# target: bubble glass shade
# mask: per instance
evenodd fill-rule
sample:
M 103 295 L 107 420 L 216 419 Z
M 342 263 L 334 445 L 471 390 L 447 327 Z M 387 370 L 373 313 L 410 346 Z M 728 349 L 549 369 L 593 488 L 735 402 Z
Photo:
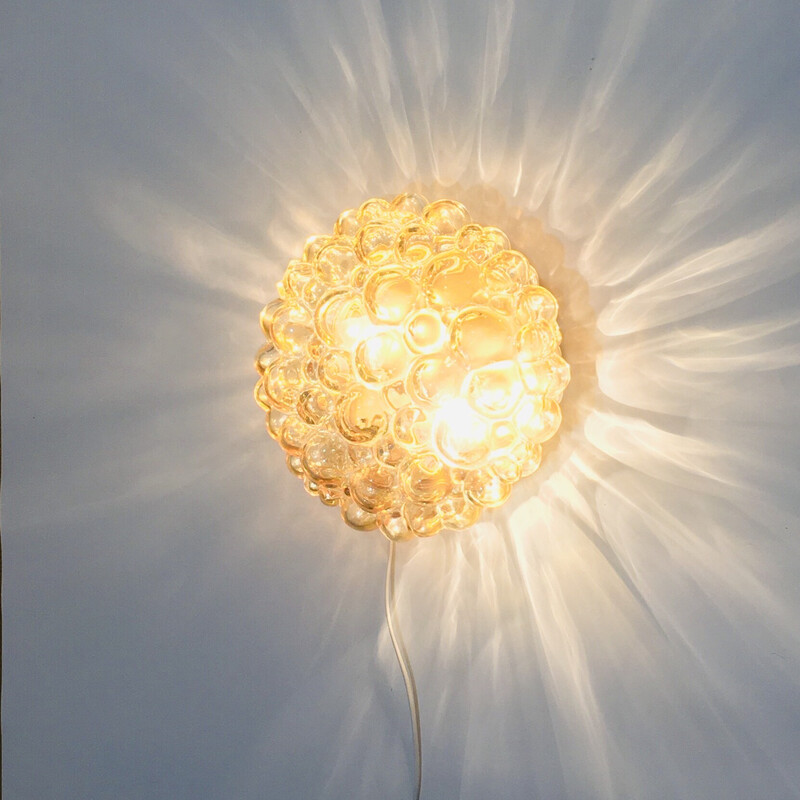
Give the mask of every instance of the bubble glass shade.
M 473 223 L 463 205 L 451 200 L 428 201 L 416 194 L 401 194 L 392 201 L 373 199 L 340 215 L 331 234 L 309 237 L 301 257 L 290 261 L 278 288 L 279 297 L 264 307 L 259 321 L 266 339 L 254 359 L 259 376 L 254 397 L 266 414 L 266 429 L 285 451 L 288 467 L 323 504 L 337 506 L 348 525 L 361 530 L 378 529 L 392 541 L 431 536 L 443 529 L 464 529 L 477 521 L 484 509 L 504 504 L 514 484 L 540 467 L 542 445 L 556 433 L 561 422 L 560 401 L 571 374 L 561 354 L 557 301 L 539 282 L 536 270 L 522 253 L 514 251 L 502 230 Z

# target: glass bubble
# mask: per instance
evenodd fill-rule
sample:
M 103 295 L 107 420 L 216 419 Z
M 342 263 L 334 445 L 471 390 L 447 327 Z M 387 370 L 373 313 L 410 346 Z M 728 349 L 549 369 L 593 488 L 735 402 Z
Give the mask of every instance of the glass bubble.
M 409 356 L 408 352 L 399 333 L 395 331 L 385 331 L 365 339 L 357 346 L 354 357 L 354 361 L 357 373 L 364 382 L 372 384 L 384 384 L 397 378 L 406 370 Z
M 405 268 L 391 266 L 375 270 L 365 282 L 363 291 L 364 305 L 371 319 L 376 323 L 390 325 L 399 325 L 419 303 L 420 289 Z
M 390 436 L 386 436 L 374 446 L 374 453 L 377 460 L 391 467 L 397 467 L 408 455 L 408 451 L 404 448 Z
M 302 457 L 304 467 L 310 476 L 320 483 L 324 483 L 343 478 L 350 466 L 347 443 L 337 433 L 327 430 L 321 430 L 311 433 L 304 444 Z
M 397 476 L 396 470 L 380 463 L 375 463 L 360 469 L 354 473 L 350 480 L 350 490 L 353 498 L 363 509 L 372 513 L 386 509 L 393 505 Z
M 361 264 L 359 261 L 359 265 L 349 274 L 349 283 L 352 288 L 358 291 L 363 291 L 363 288 L 367 280 L 374 270 L 376 268 L 371 265 Z
M 358 214 L 356 209 L 348 209 L 340 214 L 334 226 L 334 233 L 339 236 L 353 238 L 357 232 L 359 227 Z
M 303 383 L 311 385 L 318 383 L 318 363 L 315 359 L 306 358 L 302 364 L 302 375 Z
M 317 362 L 312 359 L 306 359 L 302 361 L 302 380 L 304 384 L 313 384 L 317 382 Z
M 279 298 L 285 302 L 292 302 L 292 296 L 285 283 L 284 278 L 278 281 L 276 286 Z
M 507 297 L 513 302 L 513 292 L 516 286 L 516 283 L 504 266 L 492 260 L 483 266 L 482 273 L 486 293 L 489 299 L 498 294 L 502 294 Z
M 516 314 L 520 324 L 524 325 L 541 322 L 555 322 L 558 312 L 558 304 L 554 296 L 545 287 L 538 286 L 526 286 L 521 289 L 516 300 Z
M 266 342 L 258 351 L 255 358 L 254 365 L 258 373 L 263 375 L 271 363 L 279 357 L 279 353 L 274 347 L 272 342 Z
M 396 235 L 396 230 L 393 226 L 379 222 L 371 222 L 362 227 L 355 239 L 355 249 L 360 260 L 366 264 L 373 266 L 381 265 L 391 261 L 394 255 L 394 250 Z
M 405 381 L 399 380 L 384 387 L 383 392 L 384 400 L 388 407 L 394 411 L 404 407 L 410 405 L 412 401 L 406 390 Z
M 495 418 L 506 417 L 511 414 L 522 396 L 523 386 L 519 370 L 515 362 L 509 360 L 490 364 L 471 371 L 466 381 L 465 394 L 469 402 L 474 409 L 485 416 Z
M 276 311 L 283 306 L 283 301 L 279 299 L 276 299 L 264 306 L 260 313 L 260 319 L 259 319 L 261 328 L 268 341 L 272 341 L 271 336 L 271 325 L 272 319 Z
M 324 343 L 315 335 L 306 343 L 306 352 L 310 359 L 318 361 L 326 350 Z M 313 374 L 316 375 L 316 370 Z
M 304 473 L 303 470 L 302 459 L 297 455 L 287 454 L 286 459 L 287 466 L 294 475 L 298 477 L 302 477 Z
M 329 290 L 319 301 L 314 314 L 314 326 L 317 334 L 324 343 L 333 347 L 342 347 L 347 336 L 347 320 L 363 315 L 363 305 L 359 294 L 347 288 Z
M 358 265 L 358 258 L 353 247 L 347 240 L 335 239 L 329 242 L 317 253 L 314 263 L 314 273 L 321 282 L 330 286 L 336 286 L 346 281 L 350 273 Z
M 540 465 L 542 458 L 542 448 L 541 444 L 534 443 L 523 439 L 516 443 L 509 453 L 509 456 L 515 460 L 520 466 L 520 475 L 524 478 L 534 473 Z
M 436 254 L 442 253 L 456 249 L 455 240 L 455 236 L 445 236 L 437 235 L 434 240 L 433 251 Z
M 381 512 L 377 516 L 377 523 L 379 529 L 388 540 L 397 542 L 402 541 L 406 541 L 414 537 L 414 532 L 410 529 L 406 520 L 402 512 L 402 508 L 394 507 Z
M 332 412 L 334 404 L 332 396 L 318 385 L 307 388 L 301 393 L 297 402 L 297 412 L 299 416 L 306 424 L 313 425 L 317 425 L 329 417 Z
M 264 378 L 257 380 L 254 390 L 254 397 L 259 406 L 266 411 L 270 410 L 269 396 L 266 393 Z
M 544 437 L 539 439 L 539 443 L 548 440 L 556 434 L 562 422 L 562 412 L 558 403 L 552 397 L 546 397 L 543 402 L 543 407 L 542 414 L 545 419 L 543 427 L 545 433 Z
M 442 528 L 442 518 L 436 506 L 424 503 L 410 502 L 403 503 L 402 513 L 410 531 L 415 535 L 421 537 L 427 537 L 432 536 L 439 532 Z
M 316 308 L 320 300 L 330 288 L 314 277 L 313 277 L 304 284 L 302 291 L 302 304 L 308 309 L 313 312 Z
M 350 442 L 358 444 L 371 443 L 386 432 L 388 425 L 387 416 L 380 393 L 371 391 L 364 387 L 354 387 L 339 399 L 335 412 L 336 425 L 341 434 Z
M 520 362 L 536 361 L 544 358 L 554 353 L 559 344 L 557 337 L 557 330 L 552 323 L 541 322 L 524 325 L 516 335 L 516 344 Z
M 412 218 L 421 216 L 425 208 L 427 202 L 425 198 L 418 194 L 412 193 L 403 193 L 396 196 L 390 203 L 390 208 L 393 213 Z
M 433 436 L 437 452 L 444 461 L 454 467 L 468 469 L 483 463 L 490 453 L 490 438 L 491 426 L 483 417 L 476 413 L 464 399 L 456 398 L 444 404 L 437 413 L 433 426 Z
M 520 368 L 524 383 L 529 392 L 542 395 L 547 394 L 559 400 L 570 380 L 570 367 L 562 357 L 556 354 L 552 354 L 542 359 L 530 361 L 520 361 Z
M 423 434 L 427 420 L 425 413 L 420 408 L 409 405 L 398 410 L 393 417 L 391 432 L 398 443 L 408 449 L 414 449 L 426 443 Z
M 516 428 L 522 438 L 526 437 L 525 431 L 530 421 L 536 418 L 541 414 L 543 407 L 543 396 L 526 392 L 523 396 L 517 408 L 513 417 L 513 421 Z
M 538 402 L 522 403 L 515 416 L 515 423 L 522 436 L 534 443 L 541 443 L 550 439 L 557 431 L 561 422 L 561 410 L 558 404 L 552 398 L 546 397 Z
M 409 370 L 407 381 L 407 387 L 411 396 L 419 402 L 425 404 L 441 403 L 447 399 L 459 395 L 466 374 L 463 368 L 454 361 L 445 359 L 440 356 L 421 356 L 414 361 Z
M 466 252 L 472 247 L 480 243 L 483 238 L 483 227 L 474 223 L 463 226 L 456 235 L 455 240 L 456 247 L 460 250 Z
M 520 480 L 522 476 L 522 471 L 521 464 L 510 456 L 500 456 L 492 460 L 491 467 L 492 472 L 505 483 L 513 484 Z
M 479 520 L 481 512 L 481 507 L 471 502 L 461 494 L 450 494 L 438 506 L 442 519 L 444 527 L 457 530 L 468 528 Z
M 374 451 L 373 447 L 366 445 L 349 444 L 348 449 L 348 455 L 355 468 L 365 466 L 375 461 Z
M 364 202 L 357 211 L 357 216 L 359 223 L 363 226 L 372 222 L 384 220 L 390 216 L 391 208 L 389 202 L 381 198 L 373 198 Z
M 506 293 L 508 294 L 490 294 L 487 299 L 487 305 L 505 316 L 511 317 L 514 313 L 514 302 L 513 295 Z
M 302 352 L 313 334 L 312 321 L 307 311 L 303 307 L 285 304 L 273 314 L 271 325 L 271 335 L 275 346 L 283 352 L 297 354 Z
M 471 473 L 466 480 L 465 485 L 468 499 L 477 505 L 490 508 L 500 506 L 507 500 L 511 490 L 511 485 L 500 478 L 489 469 L 480 469 Z
M 318 497 L 323 504 L 331 507 L 339 505 L 342 494 L 341 486 L 333 485 L 320 484 L 318 488 Z
M 366 313 L 361 296 L 351 293 L 346 297 L 336 302 L 327 317 L 329 324 L 333 326 L 333 334 L 330 342 L 333 346 L 350 350 L 355 344 L 378 333 L 380 329 L 371 322 Z
M 302 376 L 302 361 L 297 358 L 282 358 L 271 364 L 264 378 L 264 388 L 270 404 L 286 411 L 293 410 L 299 396 L 303 381 Z
M 453 495 L 463 493 L 463 484 L 469 474 L 469 469 L 451 467 L 450 466 L 450 473 L 453 483 Z
M 533 474 L 540 466 L 542 459 L 542 446 L 538 444 L 527 443 L 529 448 L 529 458 L 522 463 L 521 474 L 523 478 Z
M 286 298 L 291 302 L 302 302 L 303 295 L 303 291 L 307 282 L 313 277 L 314 272 L 313 265 L 300 260 L 291 260 L 281 282 L 284 288 Z
M 452 322 L 450 333 L 450 344 L 453 350 L 472 368 L 493 362 L 506 360 L 512 358 L 514 354 L 512 326 L 502 314 L 484 307 L 470 307 L 459 313 Z
M 341 392 L 351 383 L 350 360 L 348 353 L 342 350 L 329 350 L 320 357 L 318 364 L 318 376 L 322 385 L 334 392 Z
M 493 271 L 498 270 L 503 270 L 516 285 L 523 286 L 529 284 L 538 285 L 538 276 L 529 261 L 523 254 L 513 250 L 505 250 L 493 256 L 485 265 L 485 269 Z
M 349 304 L 340 311 L 336 332 L 336 346 L 350 349 L 357 343 L 378 334 L 381 330 L 371 322 L 366 313 L 362 298 L 358 298 L 356 302 Z
M 437 352 L 441 349 L 447 336 L 447 331 L 442 321 L 440 314 L 430 308 L 424 308 L 417 311 L 405 320 L 404 335 L 407 346 L 414 352 L 422 354 Z
M 436 231 L 437 235 L 453 236 L 465 225 L 469 222 L 469 214 L 462 204 L 452 200 L 440 200 L 431 203 L 424 208 L 423 219 Z
M 458 249 L 435 255 L 422 270 L 421 282 L 429 303 L 435 308 L 460 308 L 471 304 L 476 295 L 484 289 L 483 277 L 480 267 Z
M 447 467 L 433 455 L 418 455 L 405 460 L 400 468 L 400 477 L 401 485 L 406 495 L 414 501 L 428 503 L 436 503 L 444 498 L 451 487 L 451 483 Z
M 435 234 L 429 226 L 414 221 L 405 225 L 397 235 L 395 247 L 397 259 L 402 263 L 413 265 L 420 264 L 427 260 L 434 252 Z
M 274 439 L 279 440 L 282 428 L 289 416 L 289 415 L 279 409 L 272 408 L 267 415 L 267 429 L 270 435 Z
M 299 454 L 302 450 L 311 428 L 297 416 L 290 415 L 286 420 L 281 429 L 279 441 L 281 446 L 290 454 Z
M 490 448 L 493 454 L 497 453 L 508 448 L 512 447 L 518 438 L 518 431 L 512 421 L 506 420 L 501 420 L 496 422 L 491 426 L 490 441 Z
M 505 234 L 497 228 L 484 227 L 480 238 L 465 248 L 469 256 L 478 263 L 482 263 L 505 250 L 509 247 L 509 241 Z
M 327 235 L 318 235 L 316 236 L 312 236 L 307 239 L 304 247 L 302 260 L 312 264 L 317 254 L 328 241 L 330 241 L 331 237 Z
M 365 531 L 374 530 L 377 526 L 377 520 L 375 514 L 366 511 L 353 501 L 348 500 L 340 503 L 342 518 L 349 526 L 357 530 Z
M 430 418 L 426 416 L 425 418 L 415 424 L 413 428 L 413 434 L 417 444 L 416 448 L 410 447 L 407 449 L 411 450 L 424 451 L 431 450 L 433 446 L 432 422 Z

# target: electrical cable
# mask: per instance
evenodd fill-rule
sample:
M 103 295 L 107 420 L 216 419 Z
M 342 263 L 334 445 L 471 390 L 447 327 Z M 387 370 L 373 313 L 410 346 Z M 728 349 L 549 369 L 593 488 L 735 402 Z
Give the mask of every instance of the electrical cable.
M 395 609 L 395 542 L 390 540 L 385 586 L 385 610 L 388 630 L 405 684 L 411 717 L 415 756 L 416 776 L 416 782 L 414 800 L 419 800 L 421 791 L 422 767 L 422 754 L 418 697 L 414 678 L 406 650 L 399 630 L 395 630 L 395 624 L 393 620 Z

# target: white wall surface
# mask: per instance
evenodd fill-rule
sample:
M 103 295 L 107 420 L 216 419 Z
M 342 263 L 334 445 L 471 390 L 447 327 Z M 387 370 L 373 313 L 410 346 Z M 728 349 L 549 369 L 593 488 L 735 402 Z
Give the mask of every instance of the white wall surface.
M 341 209 L 414 186 L 467 201 L 476 219 L 507 228 L 515 244 L 535 256 L 563 305 L 564 349 L 576 377 L 565 399 L 565 426 L 537 475 L 517 486 L 509 504 L 474 529 L 403 546 L 398 567 L 399 616 L 420 689 L 425 767 L 422 797 L 473 800 L 786 800 L 800 796 L 800 541 L 798 477 L 800 366 L 800 9 L 796 2 L 375 2 L 308 3 L 9 0 L 0 15 L 0 244 L 2 260 L 3 588 L 3 788 L 9 800 L 409 798 L 414 774 L 405 696 L 382 616 L 386 542 L 377 534 L 357 534 L 304 492 L 267 436 L 252 394 L 259 309 L 307 235 L 328 229 Z

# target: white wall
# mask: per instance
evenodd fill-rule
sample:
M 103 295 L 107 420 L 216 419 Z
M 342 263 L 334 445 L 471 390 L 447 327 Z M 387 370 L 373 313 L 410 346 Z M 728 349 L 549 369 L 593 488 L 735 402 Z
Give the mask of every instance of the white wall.
M 8 798 L 236 798 L 401 798 L 410 796 L 413 768 L 405 697 L 381 613 L 386 544 L 379 535 L 351 532 L 289 475 L 252 399 L 258 311 L 306 235 L 328 228 L 342 208 L 417 184 L 433 195 L 464 197 L 480 221 L 499 224 L 538 258 L 563 307 L 565 350 L 577 375 L 566 402 L 566 427 L 538 475 L 517 487 L 508 506 L 471 531 L 407 545 L 399 555 L 399 615 L 420 688 L 425 762 L 423 798 L 782 800 L 800 796 L 800 627 L 798 483 L 800 164 L 800 13 L 795 2 L 400 3 L 86 2 L 11 0 L 0 17 L 0 207 L 3 307 L 3 787 Z

